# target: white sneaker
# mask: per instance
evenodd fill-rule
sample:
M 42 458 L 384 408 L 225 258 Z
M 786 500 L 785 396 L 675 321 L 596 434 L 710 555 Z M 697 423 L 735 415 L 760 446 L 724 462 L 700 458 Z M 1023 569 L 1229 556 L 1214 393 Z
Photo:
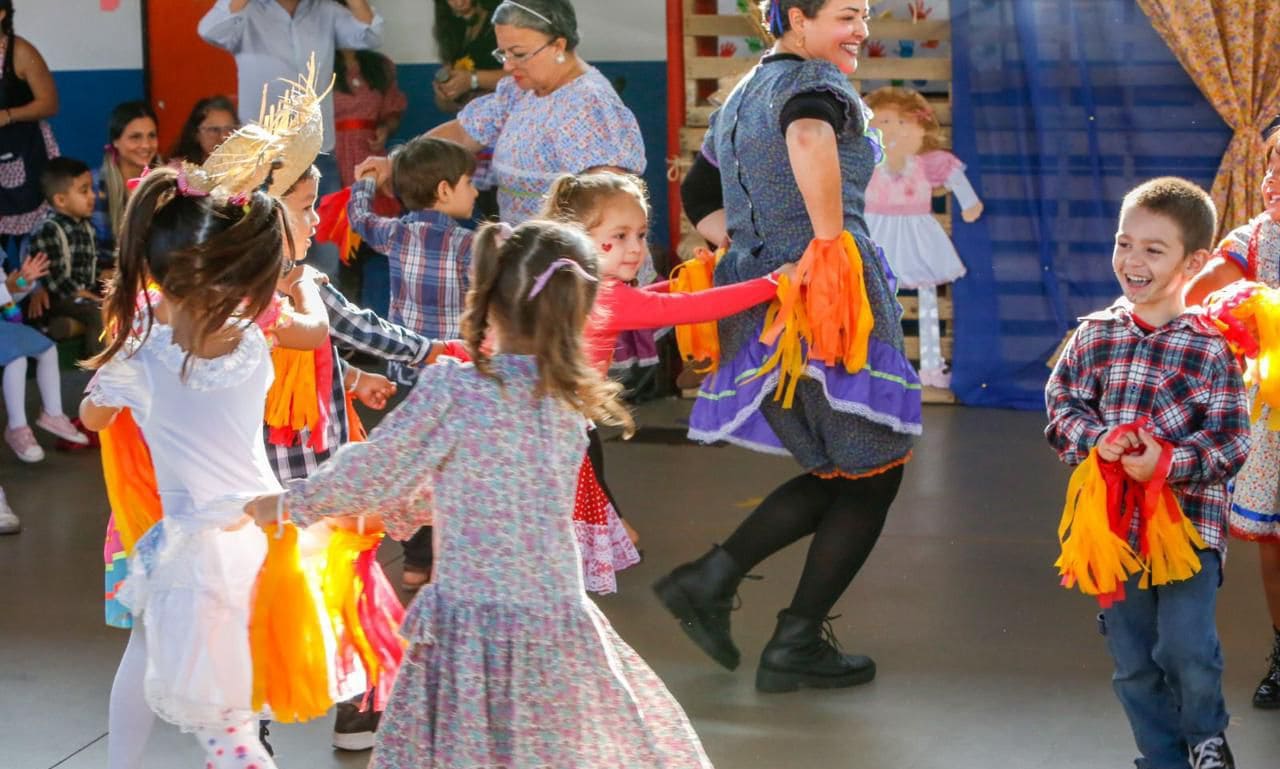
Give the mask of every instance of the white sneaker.
M 66 441 L 83 446 L 89 445 L 90 439 L 73 424 L 69 418 L 62 414 L 54 415 L 43 412 L 36 422 L 36 426 Z
M 0 490 L 0 535 L 17 534 L 21 529 L 21 521 L 12 510 L 9 506 L 2 490 Z
M 42 448 L 38 444 L 30 427 L 26 426 L 5 431 L 5 440 L 21 461 L 29 463 L 36 463 L 45 459 L 45 454 Z

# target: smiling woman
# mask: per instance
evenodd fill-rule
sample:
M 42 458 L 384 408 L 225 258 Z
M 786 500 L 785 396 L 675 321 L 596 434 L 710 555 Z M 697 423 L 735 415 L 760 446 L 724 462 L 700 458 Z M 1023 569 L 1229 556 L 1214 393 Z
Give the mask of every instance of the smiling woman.
M 493 147 L 493 172 L 499 187 L 498 200 L 501 219 L 515 225 L 535 216 L 552 182 L 562 173 L 578 173 L 592 168 L 609 167 L 639 174 L 645 169 L 644 145 L 635 116 L 621 101 L 609 80 L 575 53 L 580 41 L 574 7 L 566 0 L 506 0 L 495 9 L 493 17 L 498 48 L 494 53 L 508 76 L 499 83 L 496 92 L 469 102 L 456 119 L 431 130 L 430 135 L 457 141 L 473 151 Z
M 125 208 L 129 193 L 126 181 L 141 176 L 143 170 L 154 165 L 158 158 L 158 135 L 156 115 L 149 105 L 138 100 L 117 105 L 108 119 L 108 142 L 101 167 L 94 173 L 94 187 L 96 199 L 93 221 L 100 263 L 113 263 L 116 238 L 123 224 Z

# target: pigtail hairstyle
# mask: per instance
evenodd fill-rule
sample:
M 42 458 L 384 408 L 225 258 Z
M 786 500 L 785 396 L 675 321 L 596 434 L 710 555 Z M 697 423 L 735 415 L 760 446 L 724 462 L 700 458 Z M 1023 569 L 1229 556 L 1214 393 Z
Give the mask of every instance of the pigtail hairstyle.
M 482 226 L 473 244 L 473 278 L 462 320 L 464 338 L 478 372 L 496 378 L 483 345 L 492 323 L 500 327 L 505 336 L 523 341 L 535 352 L 539 373 L 538 395 L 555 397 L 585 416 L 602 424 L 622 426 L 628 436 L 634 431 L 634 421 L 619 400 L 621 386 L 604 378 L 590 364 L 584 349 L 583 328 L 596 298 L 598 267 L 592 243 L 579 229 L 536 219 L 509 231 L 504 224 Z M 573 264 L 556 263 L 560 260 L 571 260 Z
M 181 194 L 179 170 L 163 167 L 148 174 L 129 198 L 120 239 L 117 271 L 104 302 L 105 325 L 113 336 L 105 351 L 85 363 L 88 368 L 99 368 L 124 348 L 131 337 L 145 339 L 154 323 L 149 284 L 157 284 L 167 301 L 180 306 L 197 321 L 184 365 L 184 374 L 194 352 L 201 349 L 233 319 L 250 321 L 268 309 L 279 277 L 287 235 L 282 204 L 262 191 L 254 191 L 244 203 L 230 203 L 225 197 Z
M 599 224 L 605 207 L 611 199 L 625 194 L 634 198 L 648 217 L 649 211 L 647 189 L 643 181 L 634 175 L 607 171 L 579 174 L 564 174 L 556 179 L 547 195 L 540 217 L 548 220 L 575 223 L 588 230 Z

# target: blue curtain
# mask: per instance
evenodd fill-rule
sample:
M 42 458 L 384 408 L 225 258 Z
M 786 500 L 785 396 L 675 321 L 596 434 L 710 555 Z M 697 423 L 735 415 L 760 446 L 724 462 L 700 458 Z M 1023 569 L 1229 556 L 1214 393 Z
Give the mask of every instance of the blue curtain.
M 954 72 L 954 147 L 985 204 L 985 216 L 970 226 L 957 220 L 953 237 L 970 273 L 955 285 L 953 390 L 966 405 L 1042 409 L 1046 362 L 1080 315 L 1108 305 L 1120 294 L 1109 264 L 1120 201 L 1128 190 L 1143 180 L 1164 175 L 1180 175 L 1209 188 L 1231 132 L 1201 95 L 1133 0 L 951 0 Z

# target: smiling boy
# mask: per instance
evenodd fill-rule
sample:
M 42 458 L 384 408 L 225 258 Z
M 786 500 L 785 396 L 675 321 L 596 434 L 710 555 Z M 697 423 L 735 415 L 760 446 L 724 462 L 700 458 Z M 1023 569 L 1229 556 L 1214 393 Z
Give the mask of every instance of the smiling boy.
M 1135 575 L 1126 586 L 1126 599 L 1103 611 L 1099 621 L 1115 665 L 1113 685 L 1129 719 L 1140 752 L 1139 769 L 1234 768 L 1225 733 L 1228 720 L 1221 684 L 1223 664 L 1214 615 L 1227 539 L 1228 482 L 1242 466 L 1250 443 L 1247 401 L 1239 367 L 1223 339 L 1198 311 L 1188 311 L 1183 298 L 1185 288 L 1205 264 L 1217 222 L 1214 205 L 1205 192 L 1189 181 L 1163 177 L 1138 186 L 1124 198 L 1111 264 L 1124 296 L 1110 307 L 1084 317 L 1049 379 L 1046 390 L 1048 440 L 1066 464 L 1080 464 L 1096 446 L 1103 462 L 1119 462 L 1129 478 L 1142 484 L 1163 472 L 1181 507 L 1208 547 L 1198 553 L 1203 568 L 1191 579 L 1142 590 Z M 1150 420 L 1148 428 L 1109 440 L 1114 431 L 1143 419 Z M 1141 517 L 1135 515 L 1128 541 L 1137 551 Z

